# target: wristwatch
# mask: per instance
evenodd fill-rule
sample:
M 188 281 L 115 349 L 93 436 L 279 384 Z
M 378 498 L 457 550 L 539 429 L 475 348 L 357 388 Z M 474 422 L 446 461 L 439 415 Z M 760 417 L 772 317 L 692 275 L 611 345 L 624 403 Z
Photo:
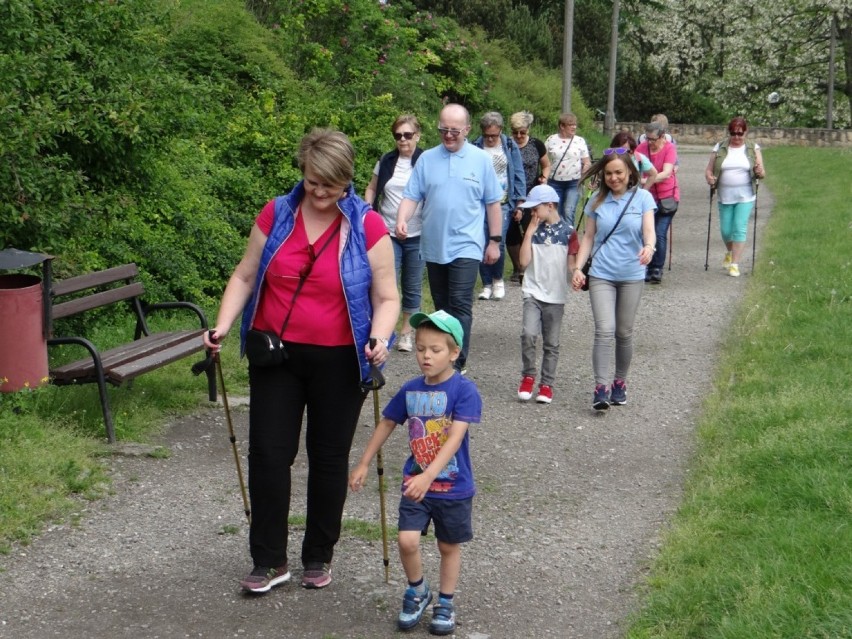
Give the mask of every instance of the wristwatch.
M 371 339 L 375 339 L 379 342 L 383 343 L 386 348 L 388 347 L 389 341 L 387 338 L 381 337 L 371 336 Z
M 489 236 L 489 241 L 500 243 L 502 242 L 502 236 L 500 235 L 491 235 L 493 236 Z

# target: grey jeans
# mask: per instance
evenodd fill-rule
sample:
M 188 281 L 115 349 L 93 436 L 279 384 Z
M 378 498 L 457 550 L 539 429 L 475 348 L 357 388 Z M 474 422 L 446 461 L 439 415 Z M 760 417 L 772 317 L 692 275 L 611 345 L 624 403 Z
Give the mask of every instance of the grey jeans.
M 540 384 L 554 386 L 559 355 L 561 324 L 564 312 L 564 304 L 542 302 L 532 297 L 526 297 L 523 301 L 523 313 L 521 343 L 522 365 L 522 375 L 535 377 L 537 372 L 536 367 L 536 343 L 538 335 L 542 336 L 542 342 L 543 351 Z
M 601 384 L 609 386 L 614 379 L 626 379 L 633 354 L 633 332 L 634 322 L 644 287 L 644 280 L 615 282 L 594 277 L 589 278 L 589 290 L 591 307 L 595 325 L 595 331 L 592 360 L 596 385 Z M 611 377 L 613 348 L 615 352 L 615 377 Z

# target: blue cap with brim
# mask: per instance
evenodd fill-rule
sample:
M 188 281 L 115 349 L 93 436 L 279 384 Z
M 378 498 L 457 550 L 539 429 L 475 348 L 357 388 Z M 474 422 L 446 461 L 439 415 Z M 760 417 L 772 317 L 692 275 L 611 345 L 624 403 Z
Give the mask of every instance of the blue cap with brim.
M 442 331 L 451 335 L 458 346 L 462 346 L 464 332 L 459 320 L 445 311 L 441 310 L 428 314 L 421 312 L 413 314 L 409 319 L 409 323 L 412 327 L 417 328 L 425 321 L 429 321 Z

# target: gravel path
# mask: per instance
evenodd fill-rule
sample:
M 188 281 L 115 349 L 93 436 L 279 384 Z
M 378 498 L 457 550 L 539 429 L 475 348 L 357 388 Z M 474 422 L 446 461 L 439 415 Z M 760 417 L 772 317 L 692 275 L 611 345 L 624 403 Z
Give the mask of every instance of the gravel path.
M 637 604 L 636 589 L 657 549 L 664 526 L 678 504 L 694 443 L 694 430 L 702 398 L 710 387 L 718 348 L 750 278 L 750 252 L 739 281 L 722 274 L 721 253 L 714 209 L 710 271 L 703 270 L 709 197 L 702 173 L 710 149 L 682 147 L 680 174 L 683 202 L 674 222 L 674 263 L 662 286 L 647 286 L 637 324 L 637 344 L 629 384 L 629 404 L 598 415 L 591 410 L 591 316 L 586 293 L 575 293 L 566 309 L 558 380 L 553 405 L 522 404 L 515 399 L 519 373 L 520 289 L 511 284 L 504 301 L 476 302 L 470 372 L 484 398 L 483 424 L 471 428 L 472 450 L 479 492 L 474 509 L 475 539 L 463 549 L 463 568 L 457 599 L 459 628 L 454 636 L 467 639 L 538 637 L 603 639 L 621 636 L 625 618 Z M 271 637 L 336 639 L 396 637 L 395 619 L 405 579 L 391 538 L 391 584 L 384 584 L 381 544 L 346 535 L 336 550 L 333 585 L 321 591 L 304 591 L 298 584 L 301 573 L 265 597 L 245 597 L 236 582 L 250 568 L 245 521 L 223 412 L 212 408 L 173 423 L 161 439 L 172 453 L 167 459 L 116 453 L 108 461 L 115 482 L 112 496 L 94 503 L 80 503 L 78 523 L 52 526 L 31 544 L 0 558 L 0 638 L 56 637 Z M 385 447 L 389 524 L 394 524 L 406 435 L 399 429 Z M 379 520 L 375 475 L 366 489 L 348 499 L 345 517 Z M 396 354 L 389 365 L 387 390 L 380 391 L 382 406 L 402 380 L 418 373 L 413 355 Z M 303 514 L 305 470 L 303 453 L 295 465 L 293 515 Z M 352 455 L 359 457 L 373 425 L 373 404 L 367 400 Z M 422 545 L 427 578 L 437 584 L 438 555 L 432 535 Z M 233 407 L 240 451 L 245 455 L 247 411 Z M 760 195 L 759 239 L 772 202 L 765 188 Z M 291 543 L 297 558 L 301 530 L 295 529 Z M 408 635 L 429 636 L 424 623 Z

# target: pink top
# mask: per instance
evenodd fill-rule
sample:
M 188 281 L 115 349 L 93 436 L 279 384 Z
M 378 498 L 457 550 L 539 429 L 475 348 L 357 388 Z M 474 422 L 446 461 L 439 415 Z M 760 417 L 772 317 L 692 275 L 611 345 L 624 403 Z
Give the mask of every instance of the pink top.
M 662 171 L 665 164 L 670 162 L 673 166 L 677 164 L 677 151 L 676 147 L 673 143 L 666 141 L 659 153 L 652 153 L 646 140 L 637 146 L 636 151 L 648 157 L 654 167 L 658 172 Z M 651 187 L 650 192 L 656 201 L 666 198 L 672 197 L 679 202 L 679 187 L 676 175 L 674 171 L 670 177 L 660 182 L 655 182 Z
M 283 339 L 290 342 L 326 346 L 353 345 L 353 336 L 341 281 L 338 258 L 340 247 L 340 222 L 344 219 L 342 215 L 313 243 L 314 254 L 318 254 L 332 233 L 336 235 L 317 258 L 296 299 Z M 280 332 L 298 284 L 300 270 L 310 262 L 309 245 L 300 208 L 296 215 L 293 231 L 272 259 L 265 276 L 265 285 L 261 293 L 253 328 Z M 372 248 L 388 232 L 380 215 L 371 209 L 364 219 L 367 249 Z M 267 237 L 271 230 L 274 216 L 274 200 L 266 204 L 256 219 L 257 226 Z

